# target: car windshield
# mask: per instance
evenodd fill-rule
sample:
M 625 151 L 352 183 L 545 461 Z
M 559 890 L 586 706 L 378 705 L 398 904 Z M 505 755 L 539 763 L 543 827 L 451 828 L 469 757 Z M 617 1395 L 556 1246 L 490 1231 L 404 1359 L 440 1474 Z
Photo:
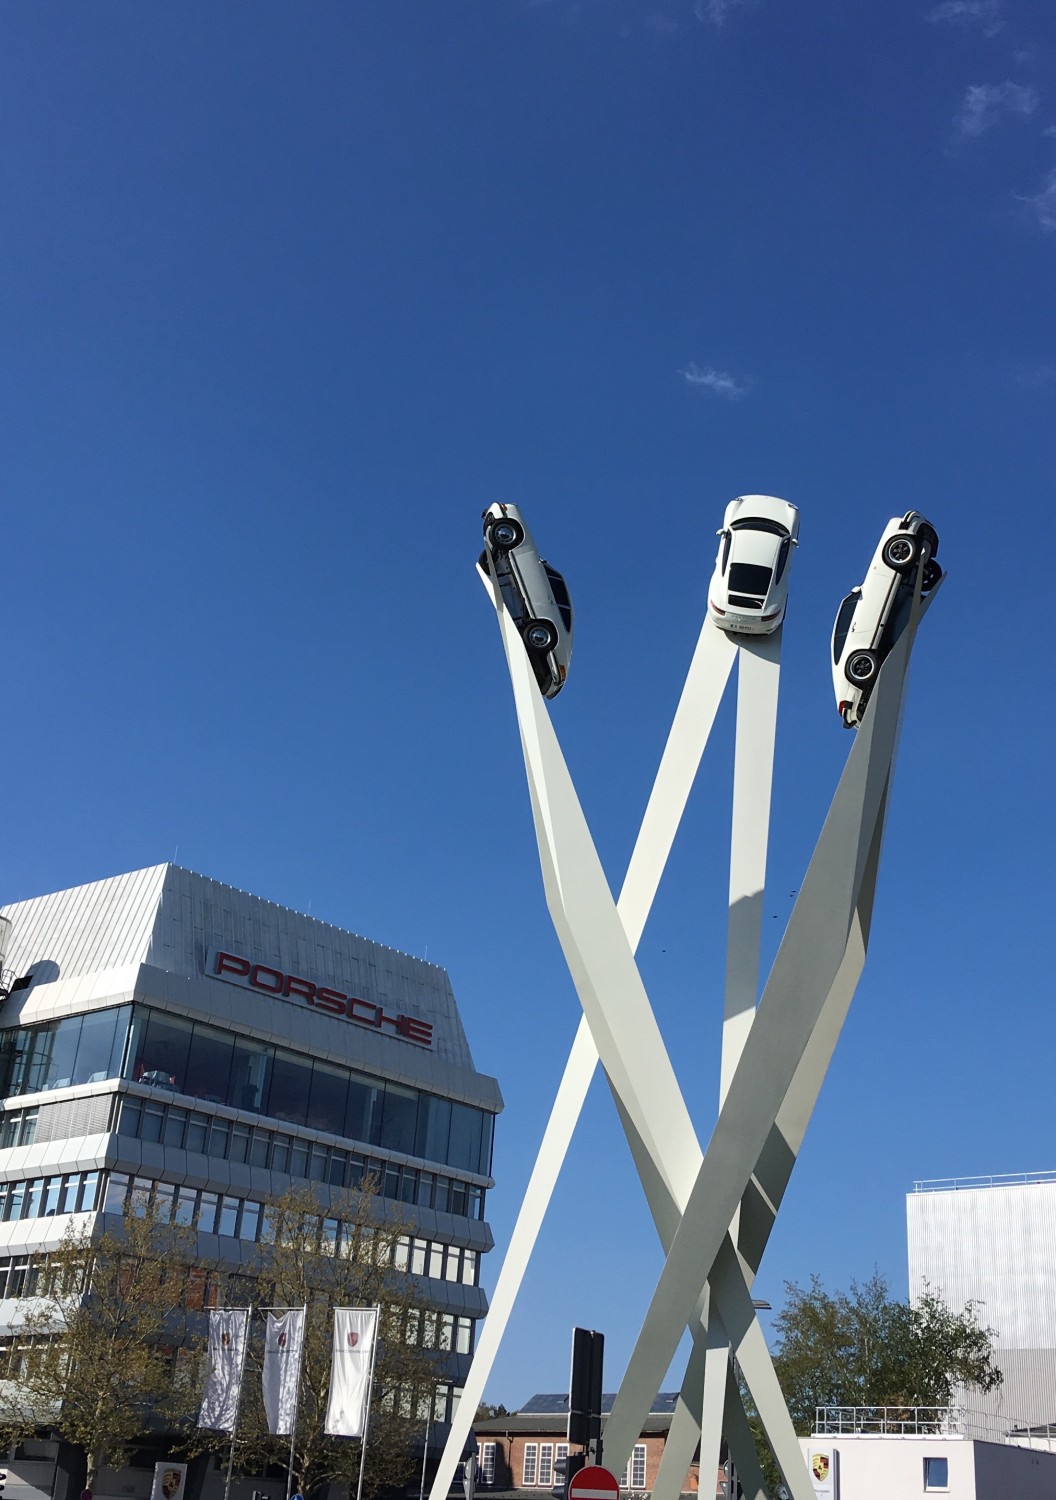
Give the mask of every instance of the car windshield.
M 764 596 L 769 588 L 773 570 L 770 568 L 753 564 L 735 563 L 730 566 L 728 584 L 730 591 L 734 592 Z
M 731 526 L 731 530 L 753 530 L 770 533 L 782 537 L 790 536 L 788 529 L 779 523 L 763 518 L 748 518 L 742 520 L 734 521 Z

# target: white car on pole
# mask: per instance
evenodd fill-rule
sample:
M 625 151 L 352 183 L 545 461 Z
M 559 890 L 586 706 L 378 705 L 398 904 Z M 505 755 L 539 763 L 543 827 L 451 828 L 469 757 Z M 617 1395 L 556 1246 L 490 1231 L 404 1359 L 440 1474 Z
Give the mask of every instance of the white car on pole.
M 715 624 L 729 633 L 771 634 L 782 624 L 787 604 L 788 580 L 792 549 L 798 545 L 799 515 L 797 508 L 786 500 L 766 495 L 745 495 L 732 500 L 725 511 L 717 559 L 708 594 L 710 616 Z
M 930 522 L 914 510 L 888 521 L 864 581 L 840 603 L 832 635 L 832 668 L 837 708 L 846 727 L 858 728 L 881 666 L 905 623 L 919 568 L 923 568 L 921 592 L 928 593 L 943 575 L 936 557 L 940 538 Z
M 504 602 L 521 635 L 541 691 L 548 698 L 554 698 L 565 684 L 572 651 L 573 609 L 564 577 L 541 557 L 519 508 L 511 504 L 494 503 L 483 514 L 485 549 L 478 562 L 482 572 L 489 576 L 489 557 Z

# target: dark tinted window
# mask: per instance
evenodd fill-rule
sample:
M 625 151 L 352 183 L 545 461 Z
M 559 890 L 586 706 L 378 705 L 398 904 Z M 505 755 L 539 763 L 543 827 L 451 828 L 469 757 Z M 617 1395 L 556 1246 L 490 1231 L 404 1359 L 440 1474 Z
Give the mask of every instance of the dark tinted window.
M 775 581 L 780 581 L 788 561 L 790 551 L 791 543 L 790 539 L 786 537 L 781 545 L 777 564 Z
M 730 590 L 746 594 L 765 595 L 769 588 L 773 570 L 767 567 L 751 564 L 735 563 L 730 567 L 728 585 Z
M 833 653 L 834 663 L 838 663 L 844 648 L 859 595 L 853 592 L 844 599 L 839 609 L 834 628 L 833 637 Z
M 382 1120 L 379 1145 L 411 1155 L 414 1151 L 418 1108 L 418 1092 L 387 1081 L 384 1091 Z
M 570 597 L 563 576 L 544 562 L 544 566 L 554 599 L 561 615 L 566 631 L 572 631 L 572 611 Z
M 276 1049 L 272 1063 L 272 1073 L 267 1112 L 276 1118 L 298 1124 L 305 1124 L 311 1081 L 311 1061 L 300 1054 Z

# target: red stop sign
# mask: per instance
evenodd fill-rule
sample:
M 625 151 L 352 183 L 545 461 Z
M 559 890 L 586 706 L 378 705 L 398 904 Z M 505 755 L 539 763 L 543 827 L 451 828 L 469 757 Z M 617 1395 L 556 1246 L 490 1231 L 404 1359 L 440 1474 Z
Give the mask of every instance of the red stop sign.
M 615 1476 L 605 1468 L 598 1466 L 582 1468 L 569 1482 L 567 1489 L 568 1500 L 619 1500 L 619 1484 Z

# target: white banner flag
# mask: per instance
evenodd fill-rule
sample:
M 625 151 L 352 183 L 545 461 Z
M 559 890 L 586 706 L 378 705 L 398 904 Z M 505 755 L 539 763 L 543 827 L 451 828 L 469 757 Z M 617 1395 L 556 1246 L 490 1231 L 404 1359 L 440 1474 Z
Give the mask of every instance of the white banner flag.
M 362 1437 L 364 1430 L 372 1371 L 374 1347 L 379 1308 L 335 1309 L 332 1364 L 329 1399 L 324 1431 L 329 1435 Z
M 303 1309 L 292 1309 L 280 1314 L 269 1312 L 267 1318 L 262 1379 L 263 1399 L 270 1433 L 274 1435 L 292 1435 L 298 1401 L 305 1314 Z
M 213 1309 L 209 1315 L 209 1368 L 198 1419 L 198 1427 L 230 1432 L 234 1430 L 245 1351 L 249 1314 L 249 1309 Z

